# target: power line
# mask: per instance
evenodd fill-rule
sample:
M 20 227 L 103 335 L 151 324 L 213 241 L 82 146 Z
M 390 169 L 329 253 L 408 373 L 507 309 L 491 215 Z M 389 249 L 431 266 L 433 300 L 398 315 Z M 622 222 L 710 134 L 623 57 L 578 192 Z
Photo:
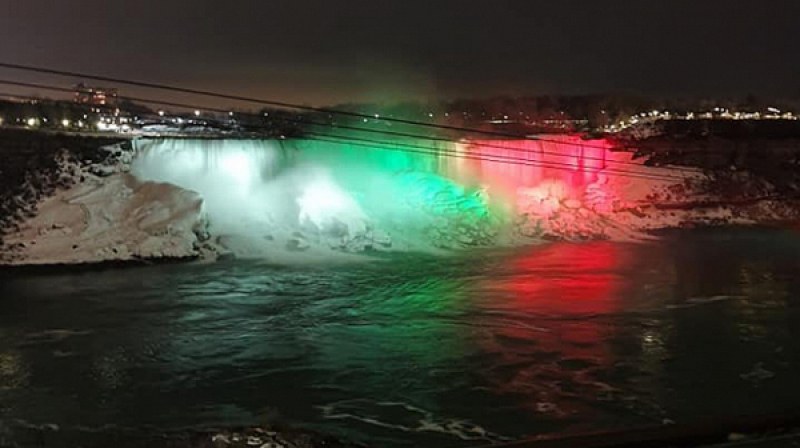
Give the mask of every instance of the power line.
M 163 84 L 69 71 L 4 62 L 0 62 L 0 67 L 10 69 L 77 78 L 82 78 L 155 89 L 166 90 L 182 93 L 230 100 L 247 102 L 276 107 L 360 118 L 375 119 L 377 116 L 357 112 L 345 111 L 336 109 L 307 106 L 288 102 L 229 94 L 197 89 L 193 89 Z M 523 140 L 533 140 L 546 141 L 557 144 L 569 144 L 562 141 L 538 137 L 532 137 L 527 135 L 477 129 L 465 127 L 421 122 L 416 120 L 388 117 L 377 117 L 383 121 L 460 132 Z
M 555 162 L 539 161 L 516 157 L 500 155 L 464 154 L 445 149 L 399 142 L 368 139 L 340 135 L 315 132 L 305 132 L 316 136 L 336 140 L 322 140 L 341 144 L 344 141 L 369 143 L 373 146 L 362 144 L 353 144 L 360 147 L 372 148 L 376 145 L 394 145 L 394 148 L 375 148 L 379 149 L 388 149 L 400 151 L 397 147 L 412 148 L 416 150 L 405 152 L 411 152 L 432 155 L 444 154 L 448 157 L 460 157 L 475 160 L 481 160 L 563 170 L 575 171 L 577 167 L 575 164 Z M 655 180 L 682 180 L 682 177 L 661 174 L 603 168 L 604 173 L 617 176 L 632 177 Z M 66 92 L 72 92 L 72 89 L 30 83 L 0 80 L 0 84 L 8 83 L 13 85 L 51 89 Z M 121 97 L 119 98 L 189 108 L 203 108 L 200 106 L 131 97 Z M 228 110 L 217 108 L 204 108 L 211 111 L 224 112 Z M 304 123 L 303 121 L 278 119 L 298 123 Z M 551 153 L 564 157 L 570 157 L 566 154 Z M 31 97 L 24 98 L 35 100 L 41 100 L 41 98 Z M 256 114 L 245 114 L 255 117 L 260 117 Z M 531 151 L 524 151 L 530 154 L 538 154 Z M 453 143 L 452 141 L 444 139 L 445 142 Z M 504 149 L 509 149 L 501 146 L 495 146 Z M 480 143 L 479 147 L 486 146 Z M 427 137 L 419 136 L 424 139 Z
M 375 133 L 410 138 L 453 143 L 453 140 L 446 138 L 401 132 L 363 128 L 359 127 L 316 122 L 302 119 L 292 119 L 285 117 L 272 118 L 289 123 L 318 126 L 340 129 L 352 130 L 360 132 Z M 127 96 L 117 96 L 121 99 L 159 105 L 227 113 L 227 109 L 174 102 Z M 480 148 L 485 147 L 494 148 L 529 154 L 546 154 L 561 157 L 574 157 L 570 155 L 546 150 L 535 151 L 482 142 L 471 144 Z M 72 89 L 57 86 L 0 79 L 0 84 L 4 84 L 72 93 Z M 609 160 L 604 158 L 589 156 L 582 156 L 582 159 L 602 162 L 603 164 L 612 163 L 641 167 L 643 165 L 633 162 Z M 624 173 L 633 173 L 651 177 L 658 177 L 680 179 L 668 175 L 611 169 L 606 169 L 607 172 Z M 662 170 L 679 171 L 694 173 L 699 172 L 694 169 L 679 167 L 661 167 Z M 331 137 L 365 141 L 373 143 L 391 143 L 346 136 L 335 135 Z M 253 113 L 239 113 L 243 115 L 261 119 L 260 115 Z M 605 147 L 580 145 L 584 147 L 609 149 Z M 558 162 L 542 162 L 549 163 L 559 164 Z M 563 144 L 569 144 L 566 142 L 557 141 Z M 571 164 L 560 164 L 571 167 Z M 308 134 L 313 132 L 304 131 Z
M 397 142 L 389 142 L 355 138 L 348 136 L 344 136 L 311 132 L 312 139 L 369 148 L 391 150 L 432 155 L 436 156 L 441 155 L 451 157 L 511 164 L 570 171 L 574 172 L 581 168 L 577 164 L 530 160 L 510 156 L 496 155 L 466 154 L 451 150 Z M 617 170 L 610 170 L 606 168 L 596 170 L 605 174 L 624 177 L 639 178 L 651 180 L 676 181 L 683 180 L 684 177 Z
M 345 142 L 364 142 L 360 144 L 353 144 L 353 146 L 376 149 L 384 149 L 438 156 L 457 157 L 474 160 L 480 160 L 561 170 L 574 171 L 578 168 L 576 164 L 547 161 L 537 161 L 524 158 L 503 155 L 467 154 L 445 149 L 393 141 L 367 139 L 349 136 L 306 131 L 306 133 L 317 136 L 316 140 L 326 141 L 341 144 Z M 654 180 L 674 181 L 684 179 L 680 177 L 661 174 L 603 168 L 605 174 Z M 131 97 L 119 97 L 119 98 L 187 108 L 203 108 L 201 106 Z M 13 85 L 44 88 L 67 92 L 72 92 L 72 89 L 30 83 L 0 80 L 0 84 L 8 83 Z M 224 113 L 227 109 L 213 108 L 204 108 L 206 109 Z M 304 123 L 303 121 L 279 119 L 296 123 Z M 523 151 L 529 154 L 538 154 L 541 152 Z M 558 153 L 551 153 L 563 157 L 571 156 Z M 259 118 L 258 114 L 244 114 Z M 455 143 L 450 140 L 444 139 L 446 143 Z M 495 145 L 495 147 L 506 149 L 510 148 Z M 40 100 L 40 98 L 25 97 L 29 99 Z M 596 158 L 587 158 L 591 160 L 603 160 Z M 479 148 L 487 145 L 479 144 Z M 378 148 L 374 145 L 384 145 Z M 422 140 L 427 138 L 421 135 Z M 400 146 L 407 149 L 399 149 Z M 385 145 L 392 145 L 392 148 Z

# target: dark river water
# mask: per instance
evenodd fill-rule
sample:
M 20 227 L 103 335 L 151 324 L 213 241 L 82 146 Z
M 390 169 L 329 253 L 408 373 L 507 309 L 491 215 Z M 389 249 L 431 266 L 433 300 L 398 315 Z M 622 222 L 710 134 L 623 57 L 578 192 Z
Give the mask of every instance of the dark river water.
M 552 243 L 534 247 L 465 253 L 451 256 L 395 255 L 361 263 L 285 267 L 240 261 L 54 273 L 0 273 L 0 436 L 13 440 L 15 428 L 37 426 L 77 439 L 101 432 L 170 431 L 278 421 L 381 446 L 469 446 L 539 434 L 569 433 L 747 414 L 777 413 L 800 408 L 800 231 L 736 230 L 678 232 L 651 243 Z

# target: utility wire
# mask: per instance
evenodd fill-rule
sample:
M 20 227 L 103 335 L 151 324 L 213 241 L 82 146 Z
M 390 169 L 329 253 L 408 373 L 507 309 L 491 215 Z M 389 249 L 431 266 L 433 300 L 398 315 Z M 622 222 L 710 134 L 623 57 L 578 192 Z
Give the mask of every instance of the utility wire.
M 364 142 L 360 144 L 353 144 L 353 146 L 368 148 L 410 152 L 436 156 L 441 154 L 450 157 L 458 157 L 473 160 L 480 160 L 561 170 L 574 171 L 579 168 L 576 164 L 551 161 L 539 161 L 506 155 L 466 154 L 451 150 L 395 141 L 375 140 L 342 135 L 305 131 L 305 134 L 316 136 L 315 140 L 326 141 L 341 144 L 349 142 Z M 619 170 L 605 167 L 601 169 L 605 174 L 654 180 L 675 181 L 683 180 L 683 177 L 637 171 Z M 120 97 L 118 98 L 161 104 L 166 104 L 171 106 L 197 109 L 203 107 L 189 104 L 168 102 L 132 97 Z M 73 92 L 67 88 L 46 86 L 39 84 L 0 80 L 0 84 L 8 84 L 51 89 L 67 92 Z M 279 118 L 277 120 L 305 124 L 303 120 L 292 120 Z M 211 110 L 224 113 L 227 109 L 213 108 L 205 108 L 205 110 Z M 41 98 L 14 95 L 18 98 L 25 98 L 35 100 L 41 100 Z M 529 151 L 521 150 L 529 154 L 541 154 L 537 151 Z M 571 156 L 559 153 L 550 153 L 564 157 Z M 501 146 L 493 145 L 502 149 L 516 149 Z M 259 114 L 243 114 L 259 118 Z M 479 144 L 474 146 L 483 147 L 488 145 Z M 444 139 L 445 142 L 454 143 L 448 139 Z M 426 136 L 417 136 L 423 140 Z M 374 145 L 385 145 L 379 148 Z M 603 160 L 598 158 L 588 160 Z
M 452 139 L 409 133 L 372 129 L 327 123 L 316 122 L 303 119 L 292 119 L 285 117 L 273 117 L 274 120 L 297 124 L 318 126 L 362 132 L 375 133 L 410 138 L 453 143 Z M 159 105 L 226 113 L 227 109 L 190 104 L 127 96 L 117 96 L 120 99 Z M 561 157 L 573 157 L 572 155 L 543 150 L 533 151 L 521 148 L 514 148 L 503 145 L 481 142 L 479 143 L 469 143 L 480 148 L 487 147 L 528 154 L 546 154 Z M 0 79 L 0 84 L 36 88 L 71 93 L 74 89 L 36 83 L 30 83 Z M 652 178 L 665 178 L 680 179 L 680 177 L 651 173 L 604 168 L 606 172 L 618 174 L 635 174 Z M 589 156 L 582 156 L 582 159 L 602 162 L 604 164 L 615 163 L 640 167 L 643 165 L 633 162 L 609 160 L 604 158 Z M 388 143 L 394 143 L 346 136 L 315 133 L 317 135 L 336 138 L 345 138 L 356 141 L 361 141 L 379 144 Z M 663 170 L 697 173 L 696 169 L 677 167 L 658 167 Z M 574 168 L 572 164 L 553 162 L 537 162 L 557 165 L 561 165 Z M 242 115 L 260 119 L 261 115 L 254 113 L 238 113 Z M 608 149 L 604 147 L 579 145 L 583 147 Z M 425 148 L 421 146 L 405 144 L 407 146 Z M 518 160 L 530 161 L 530 159 L 520 158 Z M 315 134 L 310 131 L 303 131 L 307 134 Z M 508 158 L 508 156 L 495 156 L 491 157 L 503 157 Z M 31 99 L 38 99 L 40 98 L 27 97 Z M 559 141 L 559 143 L 568 143 Z
M 569 171 L 574 172 L 581 168 L 575 164 L 571 164 L 552 162 L 545 162 L 501 156 L 466 154 L 451 150 L 391 142 L 377 142 L 370 140 L 365 140 L 373 144 L 359 143 L 365 139 L 354 139 L 350 137 L 316 133 L 312 133 L 311 140 L 323 141 L 343 145 L 350 145 L 359 147 L 415 153 L 436 156 L 442 155 L 446 157 L 493 162 Z M 614 176 L 652 180 L 669 181 L 679 181 L 685 179 L 681 177 L 642 173 L 622 172 L 610 172 L 606 169 L 600 169 L 595 172 Z
M 253 103 L 276 107 L 360 118 L 376 119 L 375 115 L 329 108 L 308 106 L 288 102 L 215 92 L 206 90 L 193 89 L 170 85 L 77 72 L 4 62 L 0 62 L 0 67 L 10 69 L 60 76 L 89 79 L 99 81 L 130 85 L 147 88 L 165 90 L 188 94 Z M 415 120 L 378 116 L 383 121 L 452 131 L 523 140 L 533 140 L 546 141 L 557 144 L 570 144 L 558 140 L 529 136 L 529 135 L 485 130 L 466 127 L 423 122 Z

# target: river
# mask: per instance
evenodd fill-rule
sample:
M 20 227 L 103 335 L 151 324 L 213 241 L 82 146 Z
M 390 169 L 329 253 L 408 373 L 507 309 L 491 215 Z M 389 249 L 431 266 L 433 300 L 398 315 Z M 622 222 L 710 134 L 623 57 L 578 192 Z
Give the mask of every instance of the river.
M 44 426 L 76 443 L 100 433 L 154 432 L 276 422 L 306 427 L 378 446 L 469 446 L 542 434 L 561 434 L 746 414 L 776 413 L 796 408 L 800 401 L 800 232 L 756 229 L 677 231 L 651 243 L 549 243 L 532 247 L 464 252 L 446 256 L 402 254 L 376 256 L 369 261 L 299 266 L 283 266 L 237 260 L 206 264 L 180 264 L 49 273 L 14 271 L 0 273 L 0 436 L 13 438 L 16 427 Z

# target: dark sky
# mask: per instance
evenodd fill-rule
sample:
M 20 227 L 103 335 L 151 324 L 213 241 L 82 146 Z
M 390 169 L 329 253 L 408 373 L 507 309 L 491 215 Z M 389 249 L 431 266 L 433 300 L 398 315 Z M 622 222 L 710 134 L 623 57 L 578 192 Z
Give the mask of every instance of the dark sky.
M 748 94 L 797 97 L 800 92 L 800 0 L 617 0 L 424 1 L 336 0 L 158 0 L 0 0 L 0 60 L 47 66 L 196 87 L 318 105 L 350 101 L 491 96 L 499 93 L 518 94 L 628 92 L 658 95 L 688 95 L 719 96 Z M 29 76 L 0 69 L 1 78 Z

